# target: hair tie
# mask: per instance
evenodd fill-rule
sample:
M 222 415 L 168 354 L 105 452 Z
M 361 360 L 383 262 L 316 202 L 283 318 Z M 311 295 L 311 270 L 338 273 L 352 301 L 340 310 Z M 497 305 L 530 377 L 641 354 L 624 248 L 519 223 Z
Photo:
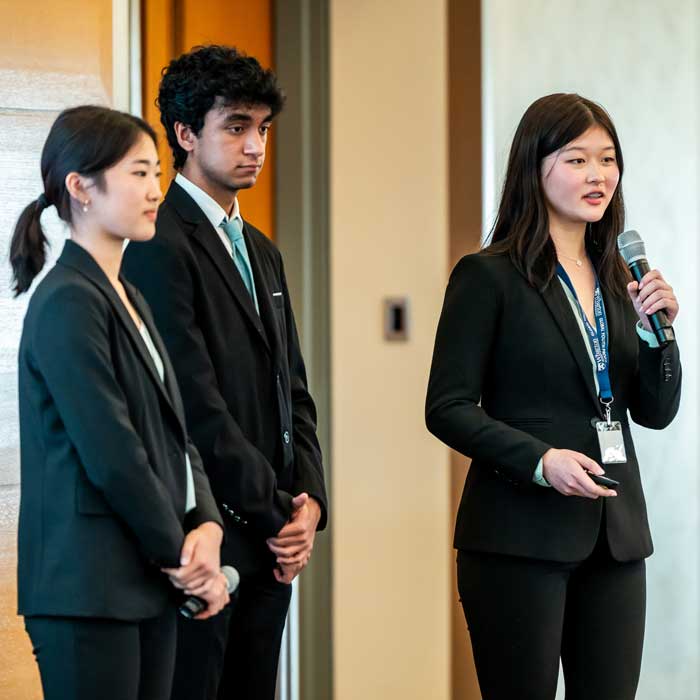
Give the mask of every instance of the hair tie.
M 49 208 L 50 204 L 45 194 L 45 193 L 42 192 L 37 199 L 37 206 L 42 209 Z

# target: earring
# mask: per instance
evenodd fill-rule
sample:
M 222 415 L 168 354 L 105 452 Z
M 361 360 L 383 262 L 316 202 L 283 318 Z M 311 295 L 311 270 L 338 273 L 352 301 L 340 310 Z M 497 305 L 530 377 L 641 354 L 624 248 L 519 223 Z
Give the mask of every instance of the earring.
M 89 204 L 90 203 L 89 200 L 85 200 L 84 204 L 83 202 L 82 210 L 85 214 L 86 213 L 88 212 Z

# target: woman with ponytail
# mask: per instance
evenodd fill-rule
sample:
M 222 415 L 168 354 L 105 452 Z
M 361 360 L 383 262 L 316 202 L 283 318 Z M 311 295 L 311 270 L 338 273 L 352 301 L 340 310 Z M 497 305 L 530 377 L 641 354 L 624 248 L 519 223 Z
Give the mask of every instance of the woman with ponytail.
M 228 602 L 225 581 L 219 570 L 219 548 L 224 529 L 198 454 L 187 437 L 181 400 L 172 367 L 144 299 L 119 275 L 124 241 L 151 239 L 160 196 L 157 152 L 152 128 L 136 117 L 102 107 L 84 106 L 63 111 L 52 126 L 42 153 L 41 168 L 44 192 L 21 213 L 14 232 L 10 253 L 16 295 L 27 292 L 45 264 L 47 240 L 41 226 L 42 211 L 53 205 L 71 230 L 59 260 L 35 289 L 25 319 L 19 353 L 21 484 L 18 548 L 18 601 L 39 664 L 45 700 L 71 699 L 166 700 L 170 697 L 175 650 L 177 587 L 205 599 L 209 606 L 201 617 L 213 616 Z

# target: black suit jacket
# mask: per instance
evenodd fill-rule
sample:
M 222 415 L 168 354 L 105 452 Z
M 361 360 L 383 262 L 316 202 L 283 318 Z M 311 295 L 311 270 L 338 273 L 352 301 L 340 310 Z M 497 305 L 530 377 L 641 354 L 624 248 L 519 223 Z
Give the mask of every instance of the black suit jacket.
M 291 515 L 291 497 L 304 490 L 319 501 L 323 515 L 318 529 L 324 528 L 327 508 L 320 449 L 316 435 L 316 409 L 308 391 L 306 375 L 279 250 L 260 232 L 245 221 L 244 229 L 260 310 L 259 315 L 232 259 L 205 214 L 180 186 L 173 182 L 158 213 L 156 237 L 145 243 L 131 243 L 125 252 L 124 271 L 150 302 L 157 324 L 170 353 L 182 391 L 188 424 L 194 441 L 200 451 L 215 496 L 224 511 L 227 538 L 221 557 L 245 572 L 273 566 L 274 560 L 264 540 L 277 534 Z
M 18 594 L 20 615 L 82 616 L 136 620 L 159 615 L 174 591 L 159 566 L 178 566 L 185 529 L 209 520 L 222 523 L 198 454 L 186 435 L 183 409 L 175 375 L 146 303 L 137 291 L 125 282 L 127 293 L 149 331 L 162 358 L 165 371 L 164 386 L 140 334 L 105 274 L 86 250 L 69 240 L 54 268 L 37 287 L 26 314 L 19 352 L 21 487 L 18 545 Z M 190 455 L 198 507 L 185 518 L 186 475 L 185 448 Z
M 436 338 L 426 406 L 426 420 L 429 430 L 452 448 L 473 459 L 458 512 L 454 544 L 459 549 L 495 552 L 558 561 L 582 561 L 593 549 L 601 524 L 602 507 L 606 508 L 607 536 L 613 556 L 621 562 L 643 558 L 653 552 L 638 464 L 629 428 L 628 413 L 635 422 L 650 428 L 664 428 L 678 412 L 682 371 L 676 344 L 653 350 L 636 335 L 636 315 L 630 302 L 603 291 L 609 326 L 610 371 L 613 395 L 612 418 L 622 422 L 627 454 L 627 463 L 604 465 L 607 475 L 621 482 L 617 498 L 592 500 L 580 497 L 569 497 L 531 482 L 537 463 L 550 446 L 580 451 L 600 463 L 600 453 L 593 423 L 604 417 L 595 389 L 590 359 L 573 311 L 557 279 L 542 293 L 531 287 L 507 257 L 480 253 L 464 257 L 456 266 L 449 281 Z

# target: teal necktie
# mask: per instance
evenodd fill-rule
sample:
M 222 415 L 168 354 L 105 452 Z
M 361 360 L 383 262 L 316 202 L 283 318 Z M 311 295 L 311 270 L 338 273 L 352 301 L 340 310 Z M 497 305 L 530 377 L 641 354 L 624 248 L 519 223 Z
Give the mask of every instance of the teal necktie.
M 254 303 L 256 310 L 259 315 L 259 308 L 250 261 L 243 233 L 240 219 L 236 218 L 229 220 L 225 218 L 221 225 L 222 228 L 227 235 L 232 244 L 233 256 L 234 261 L 244 283 Z

